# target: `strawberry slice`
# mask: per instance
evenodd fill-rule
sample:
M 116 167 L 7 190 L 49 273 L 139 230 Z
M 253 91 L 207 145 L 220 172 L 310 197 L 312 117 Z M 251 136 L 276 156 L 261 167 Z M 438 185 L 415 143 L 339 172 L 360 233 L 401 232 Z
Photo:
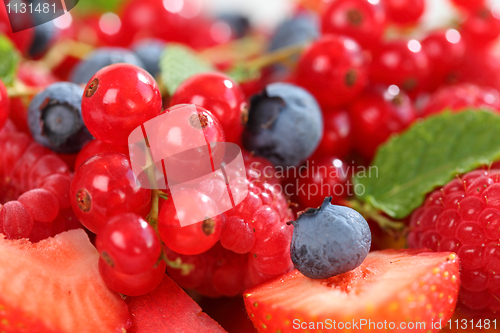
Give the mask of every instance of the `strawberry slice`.
M 65 232 L 34 244 L 26 240 L 6 240 L 0 233 L 0 332 L 10 333 L 37 332 L 49 333 L 56 332 L 89 332 L 123 333 L 131 326 L 131 319 L 126 305 L 119 295 L 109 290 L 99 275 L 98 266 L 98 252 L 90 242 L 86 233 L 82 229 Z
M 133 319 L 133 325 L 129 333 L 155 333 L 159 332 L 180 333 L 225 333 L 226 331 L 215 321 L 202 311 L 201 307 L 178 286 L 169 276 L 165 275 L 161 283 L 155 290 L 148 294 L 142 296 L 126 298 L 126 301 Z
M 423 252 L 426 250 L 386 250 L 370 253 L 362 265 L 350 272 L 326 280 L 315 280 L 305 277 L 296 270 L 272 281 L 250 289 L 245 294 L 245 306 L 251 319 L 260 332 L 295 332 L 299 331 L 318 332 L 322 331 L 349 332 L 373 331 L 386 332 L 406 332 L 410 329 L 414 332 L 440 332 L 439 320 L 444 328 L 454 312 L 459 286 L 459 266 L 458 257 L 452 253 Z

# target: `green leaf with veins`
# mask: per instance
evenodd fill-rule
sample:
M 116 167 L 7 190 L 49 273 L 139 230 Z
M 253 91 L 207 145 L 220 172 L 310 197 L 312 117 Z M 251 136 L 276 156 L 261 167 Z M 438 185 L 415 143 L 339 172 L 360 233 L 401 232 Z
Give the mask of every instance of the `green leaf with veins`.
M 180 84 L 192 76 L 200 73 L 216 71 L 210 63 L 196 54 L 196 52 L 188 47 L 178 44 L 168 44 L 165 49 L 161 57 L 160 64 L 161 78 L 169 94 L 172 95 L 177 89 Z
M 20 59 L 20 54 L 12 43 L 9 38 L 4 35 L 0 35 L 0 78 L 6 86 L 10 85 L 13 83 L 17 69 Z
M 405 132 L 392 138 L 379 149 L 371 165 L 378 168 L 378 178 L 354 178 L 355 183 L 364 186 L 365 192 L 361 195 L 357 198 L 381 210 L 393 218 L 400 219 L 404 218 L 423 203 L 427 194 L 437 187 L 445 185 L 457 175 L 462 174 L 500 159 L 500 116 L 490 112 L 478 110 L 468 110 L 463 112 L 455 113 L 445 112 L 418 122 Z

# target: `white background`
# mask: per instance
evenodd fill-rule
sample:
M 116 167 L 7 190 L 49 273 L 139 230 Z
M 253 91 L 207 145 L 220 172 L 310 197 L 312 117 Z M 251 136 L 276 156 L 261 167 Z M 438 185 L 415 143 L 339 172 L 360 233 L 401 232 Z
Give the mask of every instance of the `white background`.
M 296 0 L 204 0 L 207 9 L 211 11 L 218 11 L 223 10 L 228 11 L 233 10 L 248 14 L 253 22 L 258 25 L 270 28 L 274 26 L 285 17 L 290 14 L 293 5 Z M 449 26 L 450 22 L 456 13 L 455 9 L 451 6 L 448 0 L 426 0 L 426 13 L 421 23 L 427 28 L 432 28 Z M 489 0 L 490 5 L 496 5 L 500 7 L 500 0 Z

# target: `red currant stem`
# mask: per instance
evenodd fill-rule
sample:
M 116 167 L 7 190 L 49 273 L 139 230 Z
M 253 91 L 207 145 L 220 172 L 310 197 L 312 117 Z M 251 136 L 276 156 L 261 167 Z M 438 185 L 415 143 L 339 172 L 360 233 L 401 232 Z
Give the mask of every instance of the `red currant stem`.
M 246 62 L 244 66 L 247 70 L 254 71 L 267 67 L 274 64 L 281 63 L 285 63 L 293 56 L 302 53 L 309 44 L 300 44 L 282 48 L 273 52 L 265 54 L 262 56 L 252 60 Z
M 162 258 L 166 263 L 168 266 L 172 268 L 181 270 L 181 274 L 185 276 L 190 274 L 189 273 L 196 267 L 192 264 L 183 263 L 180 257 L 178 257 L 174 260 L 172 261 L 168 259 L 164 252 L 162 252 Z
M 146 218 L 146 221 L 157 231 L 158 218 L 159 212 L 159 200 L 160 194 L 159 196 L 158 190 L 151 190 L 151 208 L 150 212 Z
M 46 68 L 51 69 L 55 68 L 63 62 L 67 56 L 70 56 L 79 59 L 83 59 L 90 52 L 95 48 L 92 45 L 72 40 L 67 39 L 59 42 L 54 45 L 46 54 L 40 61 Z
M 385 231 L 395 230 L 400 231 L 404 230 L 406 226 L 403 222 L 397 222 L 390 219 L 383 215 L 379 210 L 368 203 L 361 202 L 357 200 L 351 200 L 346 202 L 346 205 L 354 209 L 364 216 L 366 220 L 372 220 L 378 223 L 381 228 Z
M 35 95 L 43 89 L 38 87 L 36 88 L 27 86 L 22 82 L 19 80 L 15 80 L 12 86 L 8 87 L 7 90 L 9 98 L 23 97 L 27 96 L 28 97 L 34 96 Z
M 201 55 L 212 63 L 220 63 L 238 61 L 242 61 L 244 60 L 262 53 L 267 42 L 265 37 L 261 35 L 254 35 L 247 37 L 209 48 L 201 52 Z
M 165 193 L 165 192 L 158 190 L 158 194 L 159 198 L 166 200 L 170 199 L 169 198 L 168 194 Z

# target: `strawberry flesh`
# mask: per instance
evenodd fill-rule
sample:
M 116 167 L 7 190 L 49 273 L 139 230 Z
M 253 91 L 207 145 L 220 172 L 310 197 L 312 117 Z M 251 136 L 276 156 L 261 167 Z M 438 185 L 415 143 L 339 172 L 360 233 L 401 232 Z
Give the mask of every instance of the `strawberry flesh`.
M 99 254 L 90 242 L 86 233 L 82 229 L 69 231 L 33 244 L 27 240 L 7 240 L 0 234 L 0 333 L 29 333 L 38 332 L 49 333 L 56 332 L 123 333 L 131 326 L 131 319 L 126 305 L 119 295 L 109 290 L 100 277 L 97 265 Z
M 376 323 L 387 321 L 395 323 L 395 328 L 390 332 L 405 332 L 399 324 L 425 322 L 426 328 L 412 332 L 439 332 L 439 327 L 432 328 L 430 323 L 441 321 L 443 328 L 451 317 L 455 308 L 459 286 L 459 265 L 458 258 L 454 253 L 430 252 L 423 250 L 384 250 L 370 253 L 362 265 L 351 271 L 325 280 L 316 280 L 305 277 L 296 270 L 286 274 L 277 279 L 245 291 L 245 305 L 248 313 L 255 326 L 262 332 L 297 332 L 297 329 L 307 329 L 311 332 L 322 331 L 322 327 L 317 322 L 323 322 L 323 331 L 328 329 L 327 323 L 337 322 L 358 322 L 358 326 L 346 331 L 353 332 L 367 330 L 369 321 Z M 359 326 L 361 319 L 368 321 L 364 327 Z

